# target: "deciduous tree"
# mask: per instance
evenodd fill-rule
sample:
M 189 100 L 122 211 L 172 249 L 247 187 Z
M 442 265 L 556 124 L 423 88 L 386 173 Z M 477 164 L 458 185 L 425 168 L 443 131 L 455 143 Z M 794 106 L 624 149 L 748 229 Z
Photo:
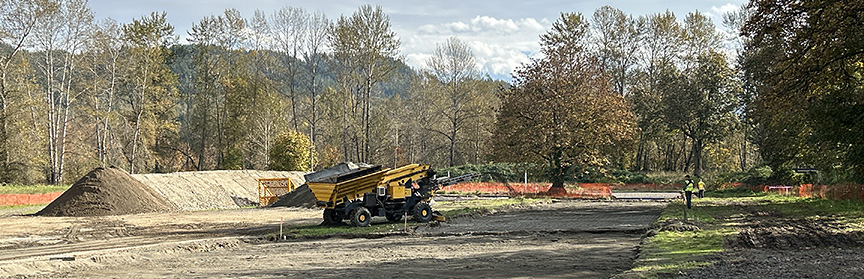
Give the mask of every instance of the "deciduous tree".
M 400 42 L 396 35 L 391 29 L 389 16 L 385 14 L 380 6 L 363 5 L 351 17 L 342 16 L 338 19 L 330 33 L 330 44 L 333 49 L 333 54 L 339 68 L 340 90 L 353 93 L 356 97 L 342 100 L 352 105 L 350 112 L 353 126 L 349 126 L 344 129 L 348 138 L 344 142 L 353 144 L 353 153 L 349 145 L 344 148 L 346 154 L 357 154 L 352 157 L 360 161 L 367 161 L 371 159 L 373 141 L 371 137 L 373 112 L 372 95 L 378 85 L 389 78 L 397 64 L 392 62 L 394 58 L 398 58 Z
M 134 173 L 142 168 L 146 171 L 154 171 L 167 164 L 166 157 L 155 153 L 159 147 L 175 144 L 169 138 L 177 131 L 176 107 L 177 101 L 177 78 L 165 62 L 170 54 L 168 46 L 177 40 L 173 33 L 174 29 L 168 22 L 165 13 L 153 13 L 122 26 L 123 37 L 129 50 L 123 91 L 121 97 L 124 103 L 122 114 L 129 124 L 124 155 L 129 166 L 129 172 Z
M 438 45 L 431 58 L 427 61 L 427 65 L 439 84 L 431 93 L 435 93 L 424 106 L 430 110 L 431 119 L 426 120 L 426 128 L 432 132 L 445 138 L 448 142 L 449 155 L 448 160 L 448 166 L 454 166 L 457 162 L 457 146 L 460 141 L 468 138 L 465 130 L 485 113 L 491 114 L 490 107 L 484 107 L 483 101 L 494 93 L 487 87 L 479 87 L 480 83 L 476 82 L 480 77 L 473 54 L 467 44 L 452 36 L 446 42 Z
M 853 179 L 864 182 L 864 120 L 861 113 L 864 109 L 864 35 L 864 4 L 860 1 L 774 1 L 754 0 L 748 6 L 755 11 L 742 30 L 746 38 L 743 65 L 746 77 L 754 95 L 747 112 L 754 117 L 761 130 L 762 155 L 775 170 L 787 170 L 795 167 L 816 166 L 840 180 Z
M 612 92 L 609 86 L 610 78 L 604 74 L 597 59 L 588 55 L 583 44 L 588 25 L 580 14 L 565 13 L 553 25 L 552 31 L 540 37 L 545 57 L 523 67 L 516 72 L 512 88 L 502 93 L 502 105 L 495 136 L 499 158 L 516 162 L 529 162 L 545 165 L 554 188 L 562 189 L 569 173 L 590 166 L 602 166 L 609 162 L 607 155 L 613 148 L 626 146 L 621 144 L 632 139 L 635 129 L 635 124 L 629 108 L 622 96 Z

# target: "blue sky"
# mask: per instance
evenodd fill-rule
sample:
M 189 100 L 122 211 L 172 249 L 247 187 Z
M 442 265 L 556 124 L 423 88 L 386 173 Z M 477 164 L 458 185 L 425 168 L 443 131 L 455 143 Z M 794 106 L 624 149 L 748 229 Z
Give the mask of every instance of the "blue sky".
M 229 8 L 237 8 L 246 18 L 251 17 L 255 10 L 261 10 L 268 14 L 284 6 L 300 7 L 310 11 L 322 11 L 331 19 L 352 13 L 360 6 L 365 4 L 380 5 L 390 17 L 393 30 L 400 38 L 402 43 L 401 50 L 408 64 L 416 68 L 425 68 L 425 62 L 437 44 L 453 36 L 465 42 L 471 47 L 482 71 L 496 78 L 508 79 L 511 71 L 539 52 L 538 36 L 545 32 L 562 12 L 580 12 L 589 18 L 598 7 L 609 5 L 635 16 L 664 12 L 668 9 L 681 19 L 688 13 L 697 10 L 712 17 L 721 30 L 721 14 L 745 4 L 744 0 L 695 1 L 691 0 L 660 1 L 578 0 L 533 1 L 519 0 L 494 1 L 450 0 L 401 1 L 299 0 L 280 1 L 272 0 L 247 0 L 243 1 L 221 0 L 176 0 L 172 1 L 160 0 L 142 1 L 90 0 L 90 5 L 97 19 L 111 17 L 122 24 L 156 11 L 166 11 L 169 20 L 175 27 L 176 34 L 185 42 L 185 37 L 192 24 L 206 16 L 218 14 Z

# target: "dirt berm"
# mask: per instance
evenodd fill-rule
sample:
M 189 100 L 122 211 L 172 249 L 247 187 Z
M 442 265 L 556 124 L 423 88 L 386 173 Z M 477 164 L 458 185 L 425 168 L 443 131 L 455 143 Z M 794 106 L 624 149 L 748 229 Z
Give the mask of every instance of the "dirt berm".
M 258 178 L 290 178 L 294 185 L 303 185 L 305 181 L 303 176 L 306 172 L 288 171 L 236 170 L 217 170 L 211 171 L 181 172 L 161 174 L 134 174 L 132 177 L 151 187 L 155 191 L 163 196 L 171 203 L 182 210 L 196 210 L 231 209 L 254 205 L 258 204 Z
M 90 172 L 79 180 L 60 196 L 36 214 L 46 216 L 98 216 L 175 211 L 179 209 L 171 203 L 163 196 L 156 192 L 151 188 L 135 179 L 124 171 L 116 168 L 105 168 L 99 167 Z

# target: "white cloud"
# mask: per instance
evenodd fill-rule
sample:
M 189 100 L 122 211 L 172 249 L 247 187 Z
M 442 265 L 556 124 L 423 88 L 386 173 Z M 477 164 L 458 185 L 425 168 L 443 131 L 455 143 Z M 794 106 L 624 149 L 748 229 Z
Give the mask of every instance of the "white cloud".
M 418 26 L 415 32 L 401 32 L 397 30 L 397 34 L 412 34 L 402 38 L 402 50 L 406 55 L 407 63 L 413 67 L 425 69 L 427 61 L 438 44 L 443 43 L 448 37 L 456 37 L 467 44 L 472 51 L 480 69 L 494 77 L 501 77 L 508 78 L 512 71 L 524 63 L 530 62 L 530 58 L 535 57 L 539 52 L 539 35 L 546 32 L 552 22 L 547 19 L 524 18 L 516 19 L 501 19 L 490 16 L 478 16 L 468 20 Z
M 547 28 L 534 18 L 508 19 L 499 19 L 489 16 L 480 16 L 478 15 L 467 22 L 459 21 L 440 24 L 431 24 L 420 26 L 419 31 L 428 34 L 461 34 L 468 33 L 491 32 L 502 34 L 509 34 L 521 32 L 543 32 Z M 548 22 L 544 18 L 543 22 Z
M 715 6 L 711 6 L 711 10 L 713 12 L 707 13 L 709 16 L 721 16 L 727 13 L 735 11 L 739 9 L 739 6 L 731 3 L 727 3 L 719 7 Z

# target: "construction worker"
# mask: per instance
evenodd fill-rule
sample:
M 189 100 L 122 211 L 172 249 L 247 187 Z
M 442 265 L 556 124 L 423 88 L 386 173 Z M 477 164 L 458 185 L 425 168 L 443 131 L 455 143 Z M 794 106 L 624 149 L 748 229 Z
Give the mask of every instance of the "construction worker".
M 701 176 L 698 183 L 698 197 L 701 198 L 699 199 L 704 198 L 705 184 L 701 178 Z
M 694 189 L 694 183 L 691 179 L 689 175 L 685 175 L 684 189 L 685 198 L 687 209 L 691 209 L 691 204 L 692 196 Z
M 419 184 L 415 183 L 410 178 L 405 182 L 404 187 L 407 189 L 411 189 L 411 195 L 406 198 L 406 202 L 403 210 L 410 215 L 409 209 L 419 202 Z

